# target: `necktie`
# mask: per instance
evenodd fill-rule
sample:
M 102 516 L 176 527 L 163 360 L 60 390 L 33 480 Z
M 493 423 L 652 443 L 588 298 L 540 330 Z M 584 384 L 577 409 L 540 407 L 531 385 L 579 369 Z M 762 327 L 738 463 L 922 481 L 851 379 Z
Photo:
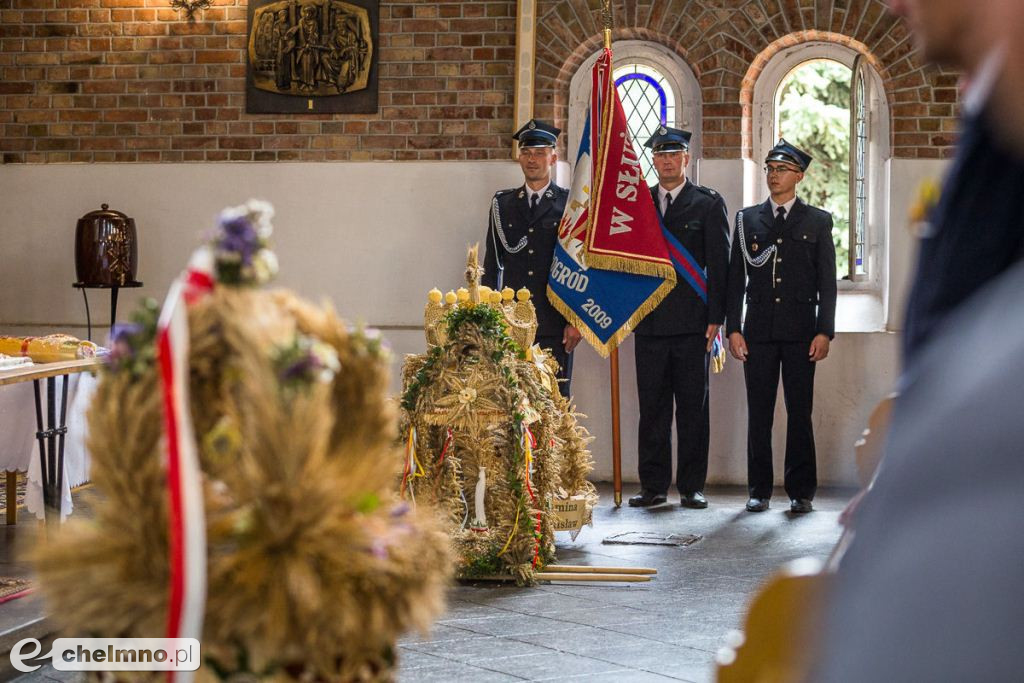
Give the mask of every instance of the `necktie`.
M 532 212 L 536 208 L 539 201 L 539 194 L 533 192 L 530 199 L 530 208 Z
M 786 220 L 786 210 L 784 206 L 779 206 L 776 215 L 773 226 L 773 231 L 776 233 L 781 233 Z
M 665 195 L 665 203 L 664 201 L 665 206 L 663 214 L 667 214 L 671 206 L 672 202 L 672 197 L 671 193 L 666 192 Z

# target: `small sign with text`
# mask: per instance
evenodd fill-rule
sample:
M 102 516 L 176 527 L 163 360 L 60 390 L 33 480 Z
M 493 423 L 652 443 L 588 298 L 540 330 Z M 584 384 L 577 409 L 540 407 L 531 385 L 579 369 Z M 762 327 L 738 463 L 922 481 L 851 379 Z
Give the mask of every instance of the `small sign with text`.
M 585 515 L 586 507 L 585 500 L 581 498 L 569 498 L 565 499 L 552 499 L 551 520 L 555 531 L 575 531 L 581 529 L 585 522 Z

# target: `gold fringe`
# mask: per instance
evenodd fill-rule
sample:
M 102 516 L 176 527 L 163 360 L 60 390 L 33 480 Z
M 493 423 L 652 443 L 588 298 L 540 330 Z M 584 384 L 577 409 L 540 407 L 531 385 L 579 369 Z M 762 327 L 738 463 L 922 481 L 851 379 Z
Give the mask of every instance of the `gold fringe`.
M 625 256 L 613 255 L 608 252 L 594 252 L 588 246 L 586 256 L 588 268 L 595 268 L 605 270 L 611 270 L 641 275 L 661 277 L 674 283 L 678 277 L 676 271 L 670 260 L 653 259 L 649 260 L 639 260 Z
M 624 324 L 612 335 L 607 343 L 602 342 L 581 317 L 549 288 L 547 292 L 549 301 L 566 319 L 569 323 L 578 329 L 583 337 L 604 358 L 609 357 L 611 350 L 617 347 L 635 328 L 637 324 L 660 304 L 676 284 L 674 281 L 665 280 L 636 310 Z

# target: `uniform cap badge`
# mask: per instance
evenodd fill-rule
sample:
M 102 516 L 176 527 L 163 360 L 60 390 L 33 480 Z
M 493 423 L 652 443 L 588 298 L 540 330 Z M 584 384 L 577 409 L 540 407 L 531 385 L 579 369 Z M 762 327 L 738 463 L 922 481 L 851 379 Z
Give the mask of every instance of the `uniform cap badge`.
M 759 246 L 758 245 L 757 243 L 753 243 L 751 246 L 751 251 L 754 252 L 758 251 Z

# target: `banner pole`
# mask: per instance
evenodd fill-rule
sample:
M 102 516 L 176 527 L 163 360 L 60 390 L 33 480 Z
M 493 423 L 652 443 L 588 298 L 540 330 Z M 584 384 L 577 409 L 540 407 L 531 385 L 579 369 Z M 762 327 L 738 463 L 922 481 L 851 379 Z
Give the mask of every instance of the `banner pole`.
M 612 429 L 612 455 L 613 477 L 614 503 L 616 508 L 621 507 L 622 499 L 620 424 L 619 360 L 618 355 L 618 347 L 612 349 L 610 354 Z M 613 20 L 611 4 L 611 0 L 603 0 L 602 11 L 604 47 L 609 51 L 612 47 L 612 38 Z
M 602 7 L 602 19 L 603 27 L 604 47 L 610 50 L 612 46 L 612 38 L 613 20 L 611 4 L 611 0 L 604 0 Z
M 621 457 L 620 434 L 620 414 L 619 365 L 618 348 L 613 348 L 610 354 L 612 427 L 612 456 L 614 501 L 616 509 L 621 507 L 622 497 Z

